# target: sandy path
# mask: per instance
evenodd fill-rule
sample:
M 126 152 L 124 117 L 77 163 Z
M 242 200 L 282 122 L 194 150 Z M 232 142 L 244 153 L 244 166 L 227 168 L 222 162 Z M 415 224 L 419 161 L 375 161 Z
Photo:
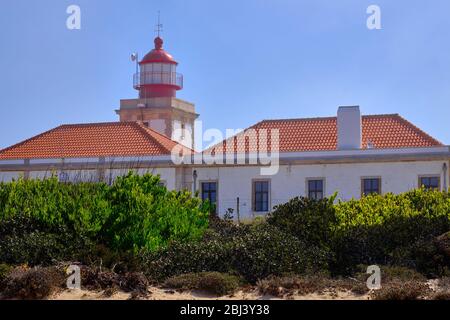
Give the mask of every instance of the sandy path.
M 197 291 L 185 292 L 179 292 L 172 290 L 163 289 L 155 287 L 150 287 L 149 290 L 150 293 L 146 300 L 279 300 L 280 298 L 267 295 L 263 296 L 254 291 L 247 292 L 239 291 L 230 296 L 219 297 Z M 98 292 L 83 290 L 66 290 L 53 295 L 50 299 L 55 300 L 126 300 L 130 298 L 131 294 L 122 292 L 118 292 L 107 298 L 102 292 Z M 369 300 L 368 295 L 356 295 L 350 292 L 340 291 L 335 293 L 314 294 L 302 295 L 292 295 L 284 299 L 295 300 Z

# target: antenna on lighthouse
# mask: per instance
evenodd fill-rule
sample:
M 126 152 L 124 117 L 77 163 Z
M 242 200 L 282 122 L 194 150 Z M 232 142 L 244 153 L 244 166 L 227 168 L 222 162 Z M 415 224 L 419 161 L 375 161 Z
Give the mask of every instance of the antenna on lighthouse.
M 136 62 L 136 74 L 138 74 L 139 70 L 138 68 L 139 64 L 139 60 L 138 53 L 132 53 L 131 56 L 131 61 Z
M 161 24 L 160 19 L 160 11 L 158 11 L 158 23 L 157 23 L 155 32 L 157 32 L 157 36 L 160 37 L 160 35 L 163 30 L 163 24 Z

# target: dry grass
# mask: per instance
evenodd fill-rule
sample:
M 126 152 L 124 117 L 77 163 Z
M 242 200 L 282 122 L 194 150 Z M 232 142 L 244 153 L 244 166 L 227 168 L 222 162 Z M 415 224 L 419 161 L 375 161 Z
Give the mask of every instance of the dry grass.
M 373 299 L 378 300 L 416 300 L 425 299 L 431 292 L 430 288 L 426 283 L 418 281 L 412 280 L 408 281 L 394 280 L 389 282 L 382 286 L 380 290 L 373 291 L 371 295 Z
M 326 292 L 333 294 L 335 294 L 339 291 L 349 291 L 357 295 L 367 294 L 368 290 L 364 282 L 354 279 L 332 279 L 326 276 L 306 276 L 302 277 L 293 275 L 295 276 L 271 277 L 258 281 L 257 288 L 260 294 L 267 295 L 271 295 L 277 297 L 283 297 L 295 295 L 307 295 L 315 293 L 322 294 Z
M 119 290 L 126 292 L 136 292 L 142 294 L 146 294 L 149 283 L 146 277 L 142 273 L 134 272 L 127 272 L 123 274 L 118 274 L 107 270 L 103 271 L 83 266 L 81 269 L 81 282 L 83 287 L 89 290 L 105 290 L 104 294 L 109 297 Z
M 42 299 L 48 298 L 51 294 L 63 288 L 65 284 L 65 275 L 63 271 L 55 267 L 45 268 L 37 268 L 29 269 L 25 267 L 20 267 L 12 270 L 8 275 L 4 281 L 4 286 L 2 296 L 7 299 L 23 299 L 27 300 Z

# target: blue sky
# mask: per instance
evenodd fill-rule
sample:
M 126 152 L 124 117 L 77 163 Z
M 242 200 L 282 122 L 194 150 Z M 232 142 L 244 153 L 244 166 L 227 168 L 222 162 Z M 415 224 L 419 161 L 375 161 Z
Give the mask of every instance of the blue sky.
M 361 0 L 163 0 L 159 1 L 137 0 L 118 1 L 104 0 L 1 0 L 0 5 L 0 149 L 64 123 L 104 122 L 118 120 L 114 110 L 118 108 L 120 99 L 136 97 L 137 93 L 132 87 L 133 64 L 129 59 L 130 53 L 137 51 L 142 55 L 152 49 L 157 11 L 160 9 L 164 30 L 165 49 L 171 53 L 180 64 L 178 70 L 185 76 L 185 88 L 177 96 L 195 103 L 206 128 L 245 128 L 263 119 L 327 116 L 335 115 L 339 105 L 360 105 L 364 114 L 398 113 L 446 144 L 450 144 L 450 130 L 447 130 L 450 116 L 450 2 L 446 0 L 423 1 Z M 366 8 L 372 4 L 380 5 L 382 15 L 382 30 L 368 30 L 366 26 Z M 81 30 L 66 29 L 67 7 L 72 4 L 80 5 L 82 15 Z

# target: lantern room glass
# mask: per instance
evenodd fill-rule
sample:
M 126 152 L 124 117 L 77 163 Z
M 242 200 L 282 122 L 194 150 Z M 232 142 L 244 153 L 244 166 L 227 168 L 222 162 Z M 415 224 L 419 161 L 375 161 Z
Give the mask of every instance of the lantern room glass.
M 176 65 L 168 63 L 149 63 L 141 66 L 140 81 L 141 85 L 150 84 L 163 84 L 176 85 Z

